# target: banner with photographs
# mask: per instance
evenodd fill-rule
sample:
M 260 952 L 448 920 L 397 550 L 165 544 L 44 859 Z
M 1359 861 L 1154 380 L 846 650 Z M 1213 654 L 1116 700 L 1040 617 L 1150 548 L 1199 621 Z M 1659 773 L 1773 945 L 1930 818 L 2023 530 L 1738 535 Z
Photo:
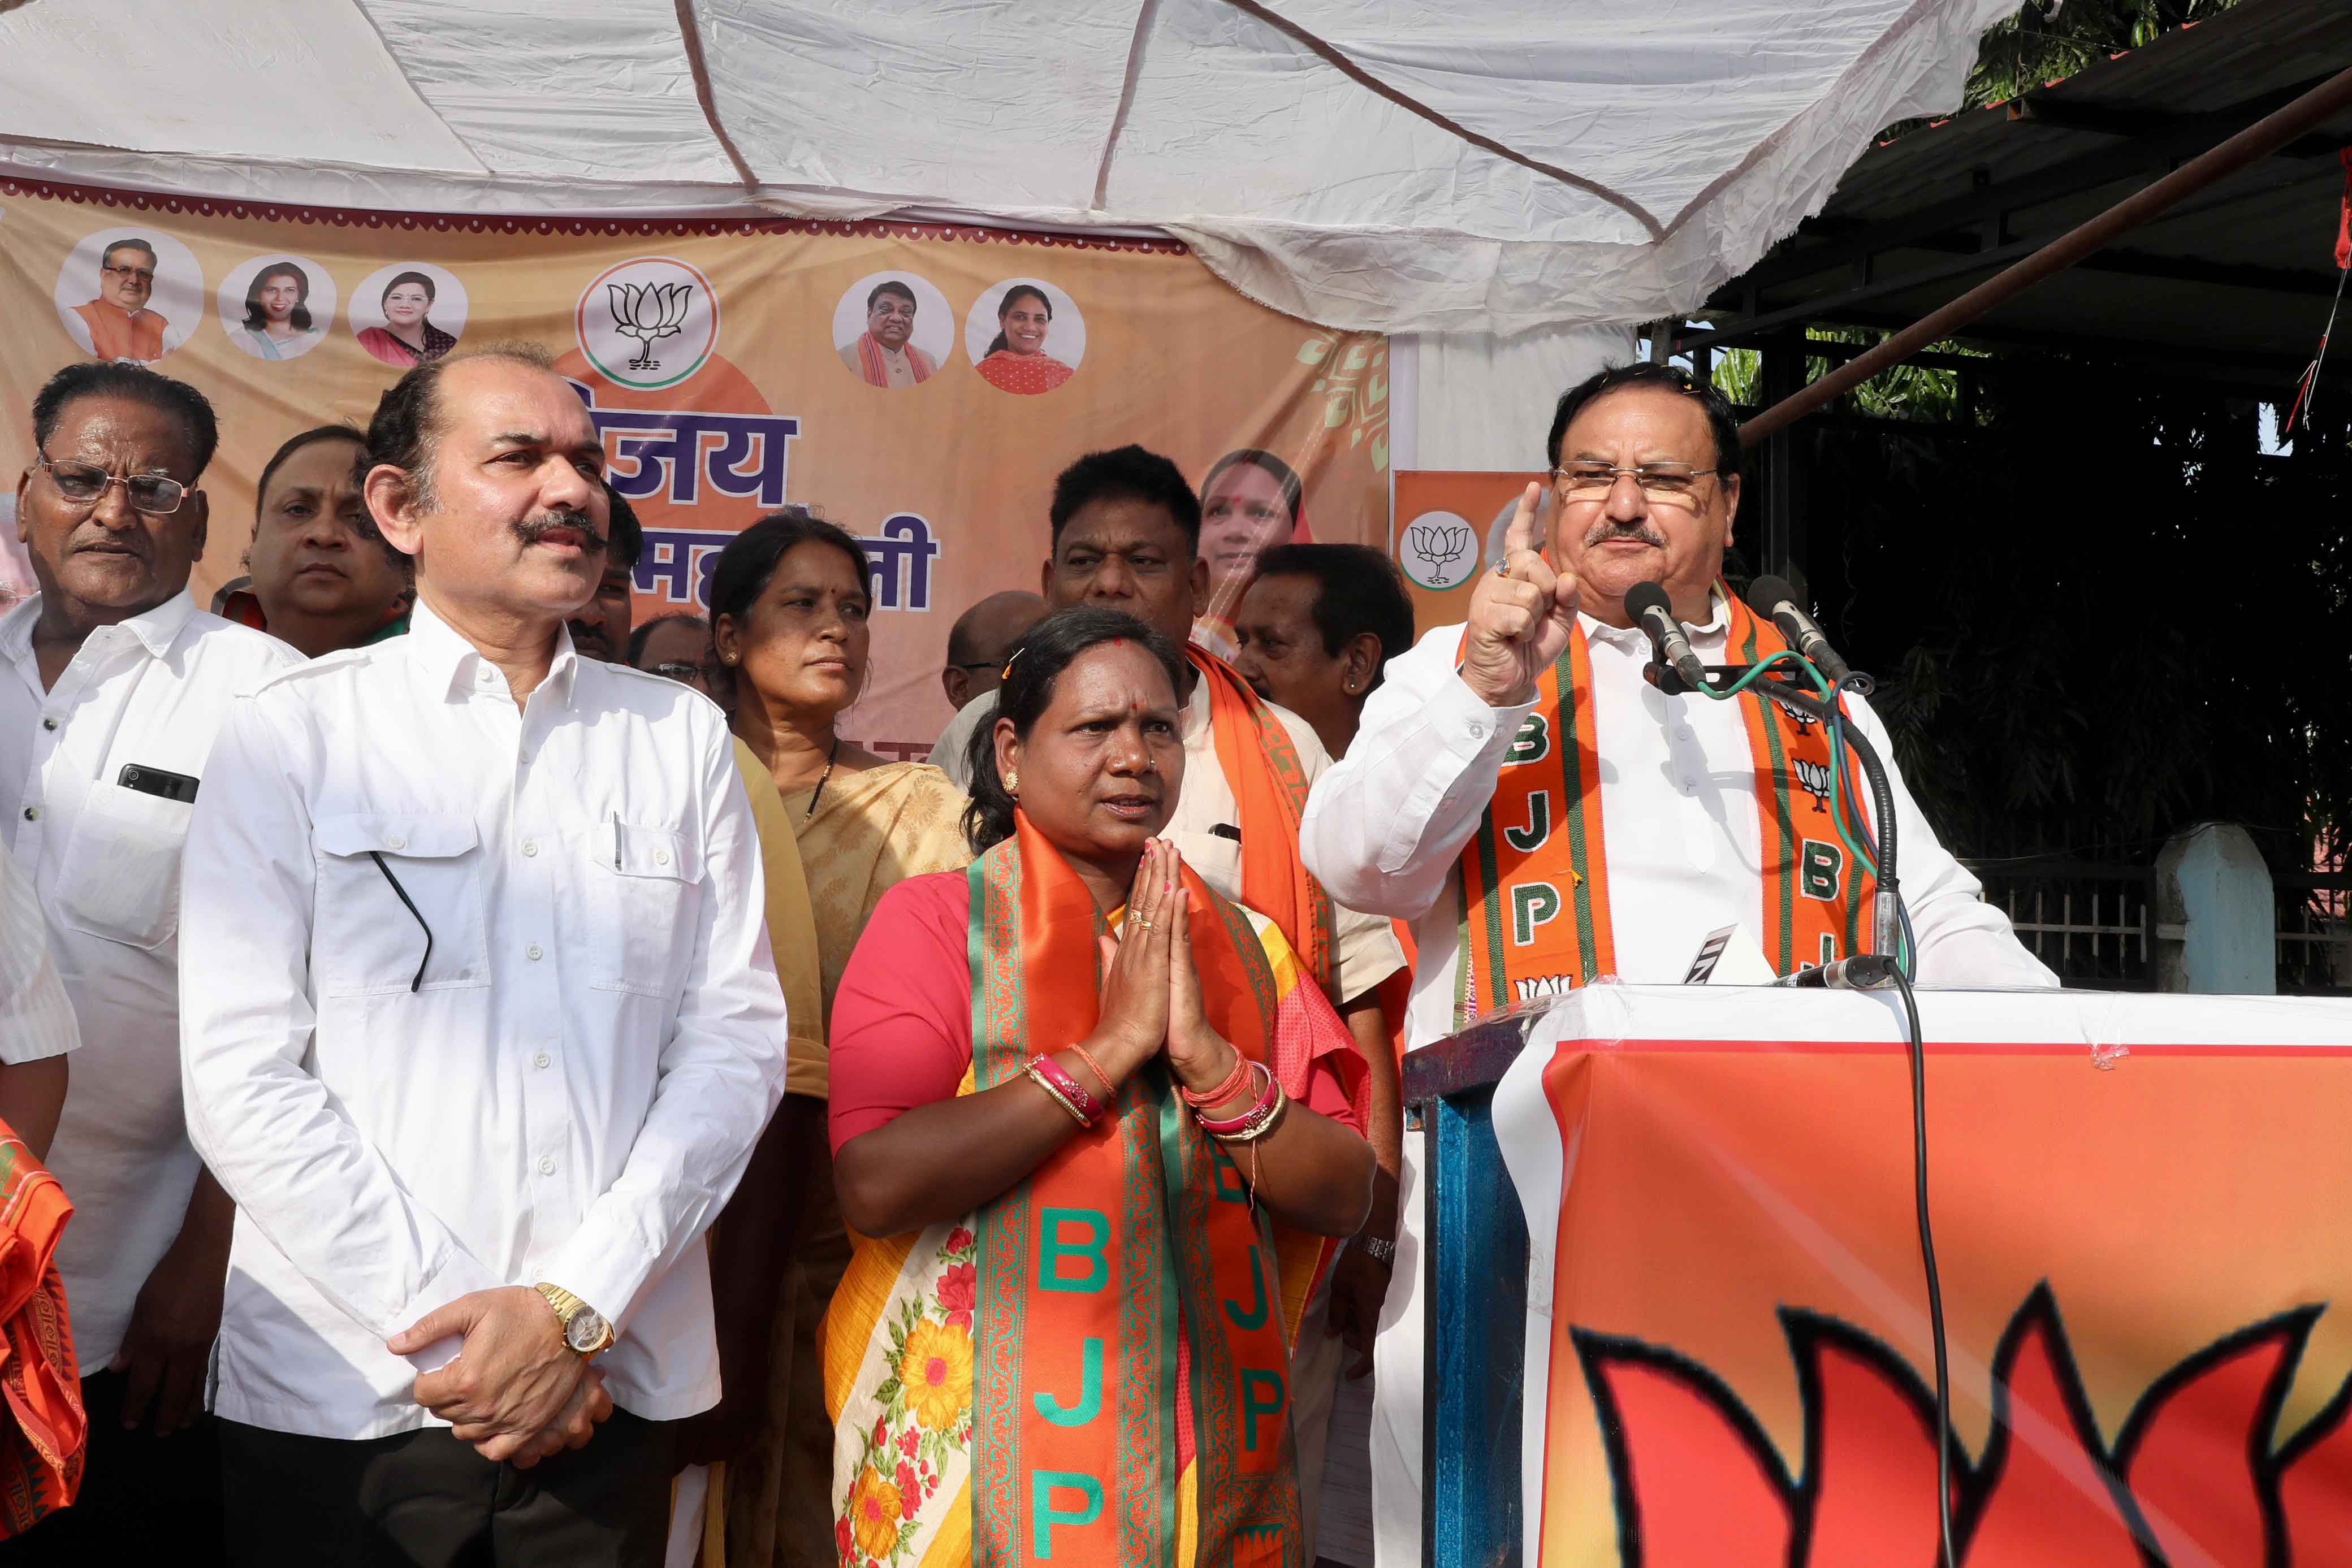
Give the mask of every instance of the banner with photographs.
M 11 481 L 31 460 L 29 404 L 42 380 L 76 356 L 141 360 L 201 388 L 220 409 L 224 444 L 205 481 L 215 521 L 194 584 L 200 603 L 242 570 L 259 468 L 283 439 L 322 422 L 361 424 L 405 367 L 480 342 L 525 338 L 555 352 L 605 435 L 613 481 L 648 528 L 648 550 L 635 578 L 637 620 L 702 608 L 710 562 L 732 533 L 787 501 L 809 505 L 866 541 L 877 588 L 873 678 L 843 732 L 890 756 L 922 756 L 950 713 L 938 676 L 952 620 L 991 592 L 1038 587 L 1054 476 L 1082 453 L 1135 441 L 1174 458 L 1199 485 L 1229 453 L 1255 448 L 1276 462 L 1225 465 L 1211 492 L 1203 545 L 1226 611 L 1255 549 L 1285 537 L 1386 544 L 1389 537 L 1386 340 L 1320 329 L 1240 297 L 1173 242 L 1045 236 L 919 224 L 517 221 L 206 203 L 26 182 L 0 182 L 0 313 L 12 326 L 0 370 L 0 462 Z

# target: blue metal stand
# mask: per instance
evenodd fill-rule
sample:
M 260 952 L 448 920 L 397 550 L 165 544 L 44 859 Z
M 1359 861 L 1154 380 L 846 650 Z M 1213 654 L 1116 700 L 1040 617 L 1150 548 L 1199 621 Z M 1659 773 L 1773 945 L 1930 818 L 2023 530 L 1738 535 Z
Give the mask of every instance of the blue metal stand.
M 1521 1460 L 1528 1239 L 1522 1209 L 1503 1164 L 1492 1121 L 1494 1085 L 1517 1055 L 1541 1009 L 1521 1017 L 1507 1014 L 1404 1057 L 1403 1086 L 1408 1113 L 1424 1135 L 1424 1454 L 1423 1562 L 1433 1568 L 1515 1568 L 1523 1559 Z

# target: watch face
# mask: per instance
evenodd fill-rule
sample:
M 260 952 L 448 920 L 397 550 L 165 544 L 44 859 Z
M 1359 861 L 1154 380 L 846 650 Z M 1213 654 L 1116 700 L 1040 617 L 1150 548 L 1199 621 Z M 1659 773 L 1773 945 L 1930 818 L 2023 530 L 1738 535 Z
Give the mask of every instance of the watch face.
M 576 1353 L 586 1354 L 600 1348 L 610 1332 L 604 1319 L 592 1309 L 583 1307 L 572 1314 L 565 1327 L 566 1344 Z

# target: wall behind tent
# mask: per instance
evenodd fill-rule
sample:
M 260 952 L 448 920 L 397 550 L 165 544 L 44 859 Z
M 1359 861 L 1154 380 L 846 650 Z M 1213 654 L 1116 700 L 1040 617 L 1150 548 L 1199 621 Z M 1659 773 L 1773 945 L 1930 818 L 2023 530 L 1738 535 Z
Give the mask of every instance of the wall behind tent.
M 1053 476 L 1082 453 L 1134 441 L 1171 456 L 1196 483 L 1220 455 L 1241 446 L 1272 450 L 1300 472 L 1318 540 L 1388 541 L 1389 374 L 1384 338 L 1319 329 L 1236 294 L 1175 243 L 1076 239 L 911 224 L 512 222 L 203 203 L 23 182 L 0 183 L 0 316 L 11 328 L 0 369 L 0 468 L 11 480 L 31 459 L 29 402 L 48 374 L 94 348 L 153 354 L 155 368 L 201 387 L 221 411 L 224 444 L 206 481 L 215 524 L 195 579 L 200 603 L 242 570 L 259 468 L 284 437 L 321 422 L 362 424 L 403 369 L 402 338 L 435 353 L 518 337 L 547 346 L 594 410 L 618 488 L 630 497 L 650 536 L 636 581 L 637 619 L 702 606 L 711 559 L 731 534 L 786 501 L 809 504 L 867 541 L 877 588 L 873 681 L 843 731 L 888 752 L 920 754 L 950 715 L 937 678 L 953 618 L 990 592 L 1038 587 Z M 916 295 L 913 371 L 859 351 L 869 294 L 887 278 Z M 268 267 L 295 266 L 308 288 L 310 329 L 255 330 L 241 310 Z M 1035 353 L 987 355 L 998 332 L 995 307 L 1020 280 L 1042 285 L 1053 313 Z M 131 235 L 158 254 L 143 318 L 101 298 L 103 248 Z

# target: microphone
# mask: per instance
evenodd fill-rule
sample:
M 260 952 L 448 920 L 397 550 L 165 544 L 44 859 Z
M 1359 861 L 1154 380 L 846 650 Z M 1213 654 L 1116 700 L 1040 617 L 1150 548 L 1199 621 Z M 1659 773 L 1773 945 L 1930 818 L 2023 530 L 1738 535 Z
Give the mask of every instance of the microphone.
M 1670 666 L 1691 691 L 1701 690 L 1706 685 L 1705 665 L 1692 649 L 1682 625 L 1674 614 L 1667 592 L 1656 582 L 1641 582 L 1628 591 L 1623 600 L 1626 610 L 1647 634 L 1654 647 L 1654 669 L 1659 665 Z M 1668 691 L 1661 672 L 1651 683 Z
M 1812 663 L 1832 684 L 1851 679 L 1853 672 L 1846 661 L 1835 651 L 1790 584 L 1778 576 L 1764 576 L 1752 580 L 1747 599 L 1751 609 L 1770 620 L 1798 653 Z M 1849 688 L 1866 695 L 1868 687 L 1859 681 Z

